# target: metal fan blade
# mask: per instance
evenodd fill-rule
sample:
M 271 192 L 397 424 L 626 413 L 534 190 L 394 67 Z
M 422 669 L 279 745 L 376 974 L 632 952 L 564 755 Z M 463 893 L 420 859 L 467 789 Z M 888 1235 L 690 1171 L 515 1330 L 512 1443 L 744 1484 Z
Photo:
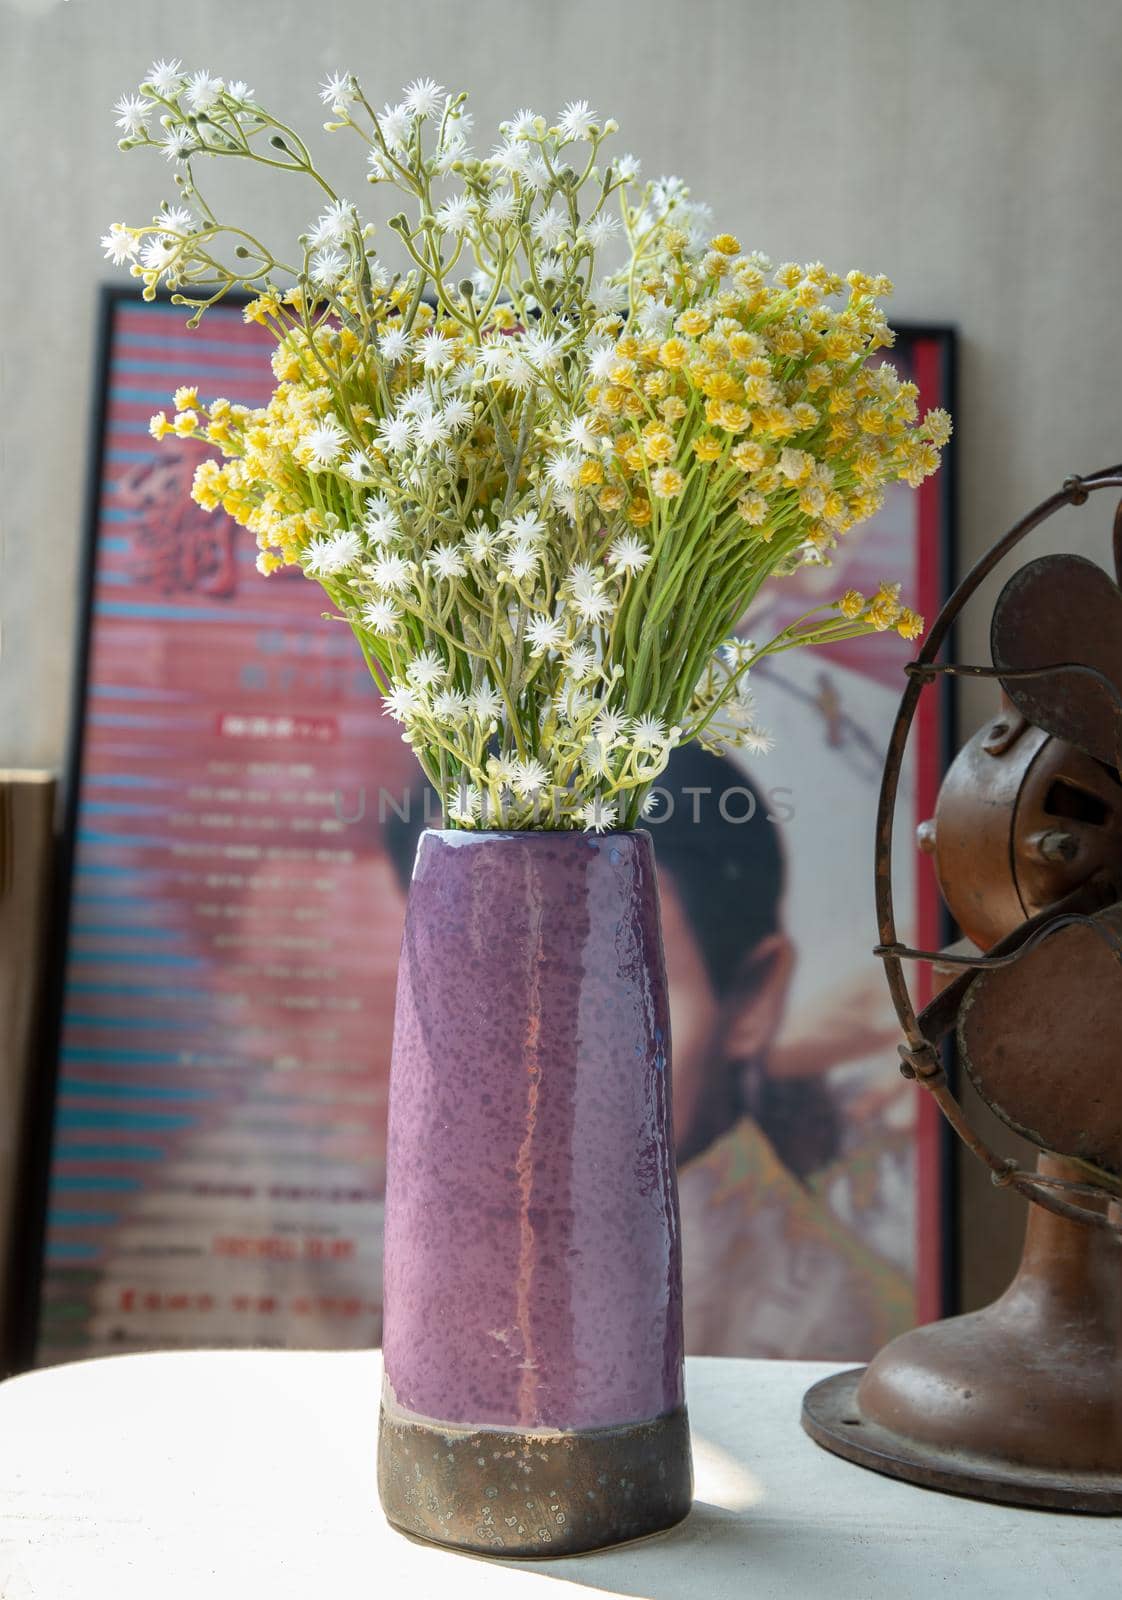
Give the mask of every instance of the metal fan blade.
M 979 1095 L 1006 1124 L 1042 1150 L 1083 1162 L 1117 1178 L 1122 1177 L 1122 906 L 1116 903 L 1084 920 L 1061 927 L 1008 966 L 980 972 L 963 998 L 957 1028 L 960 1058 Z
M 1122 766 L 1122 590 L 1103 569 L 1087 559 L 1067 553 L 1041 557 L 1016 572 L 1006 585 L 995 606 L 991 626 L 992 659 L 1011 702 L 1029 722 L 1116 768 Z M 1027 669 L 1064 666 L 1068 668 L 1040 676 L 1007 678 L 1002 674 Z

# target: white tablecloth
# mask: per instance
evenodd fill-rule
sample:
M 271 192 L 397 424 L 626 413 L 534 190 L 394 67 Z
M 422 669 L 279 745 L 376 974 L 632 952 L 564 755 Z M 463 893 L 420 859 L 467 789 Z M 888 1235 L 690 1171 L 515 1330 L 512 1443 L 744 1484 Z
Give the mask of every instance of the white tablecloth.
M 694 1360 L 688 1363 L 688 1397 L 694 1436 L 697 1504 L 686 1522 L 666 1535 L 609 1552 L 545 1563 L 485 1561 L 415 1544 L 387 1527 L 377 1505 L 374 1462 L 381 1358 L 374 1353 L 203 1352 L 130 1356 L 79 1363 L 16 1378 L 0 1386 L 0 1597 L 5 1600 L 465 1600 L 478 1596 L 554 1600 L 580 1591 L 663 1600 L 906 1600 L 931 1595 L 1000 1600 L 1115 1600 L 1122 1591 L 1122 1521 L 1015 1510 L 923 1491 L 864 1471 L 817 1449 L 799 1428 L 800 1398 L 807 1384 L 837 1368 L 801 1362 Z

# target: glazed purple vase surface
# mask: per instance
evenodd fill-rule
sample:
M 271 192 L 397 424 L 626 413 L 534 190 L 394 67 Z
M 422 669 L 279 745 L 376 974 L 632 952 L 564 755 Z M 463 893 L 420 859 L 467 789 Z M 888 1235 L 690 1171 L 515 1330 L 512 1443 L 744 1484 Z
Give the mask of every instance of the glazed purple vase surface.
M 385 1254 L 385 1372 L 395 1406 L 421 1417 L 470 1426 L 571 1430 L 611 1427 L 661 1417 L 683 1405 L 680 1243 L 670 1114 L 669 1027 L 652 844 L 647 832 L 608 834 L 426 832 L 419 841 L 399 970 L 389 1117 Z

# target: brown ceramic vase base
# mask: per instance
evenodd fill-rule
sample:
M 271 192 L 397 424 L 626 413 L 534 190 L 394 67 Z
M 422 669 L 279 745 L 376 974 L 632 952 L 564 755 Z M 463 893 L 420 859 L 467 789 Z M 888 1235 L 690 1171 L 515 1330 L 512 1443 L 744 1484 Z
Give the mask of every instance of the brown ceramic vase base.
M 424 1541 L 491 1557 L 558 1558 L 630 1542 L 667 1530 L 684 1519 L 691 1507 L 693 1482 L 687 1414 L 684 1408 L 654 1420 L 611 1428 L 563 1432 L 465 1428 L 399 1413 L 382 1401 L 378 1453 L 378 1488 L 387 1520 L 400 1531 Z
M 858 1368 L 828 1377 L 808 1390 L 803 1401 L 802 1426 L 818 1445 L 860 1466 L 929 1489 L 994 1502 L 1041 1509 L 1103 1515 L 1122 1515 L 1122 1476 L 1088 1471 L 1050 1471 L 1046 1468 L 993 1460 L 966 1451 L 954 1453 L 912 1440 L 863 1417 L 858 1405 L 857 1389 L 866 1368 Z

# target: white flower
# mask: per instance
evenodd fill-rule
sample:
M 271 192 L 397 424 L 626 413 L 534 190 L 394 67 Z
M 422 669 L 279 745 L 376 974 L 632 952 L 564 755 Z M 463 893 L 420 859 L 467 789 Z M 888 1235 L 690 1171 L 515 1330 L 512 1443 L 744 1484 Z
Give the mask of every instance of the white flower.
M 584 232 L 589 243 L 596 249 L 604 247 L 618 231 L 619 227 L 618 219 L 606 212 L 602 212 L 585 225 Z
M 512 754 L 507 752 L 498 757 L 493 756 L 488 759 L 487 766 L 487 773 L 492 782 L 509 789 L 513 784 L 514 778 L 518 765 L 518 758 Z
M 585 623 L 599 624 L 606 620 L 614 608 L 614 601 L 605 593 L 591 593 L 573 597 L 573 606 Z
M 384 496 L 378 495 L 367 498 L 363 525 L 368 536 L 375 544 L 384 543 L 399 535 L 401 531 L 397 515 L 390 503 Z
M 599 281 L 590 292 L 589 299 L 591 305 L 598 315 L 608 315 L 624 308 L 627 303 L 627 291 L 624 286 L 605 278 Z
M 410 586 L 411 566 L 404 556 L 394 553 L 388 552 L 381 555 L 368 570 L 372 582 L 376 588 L 386 593 L 397 593 L 405 590 Z
M 419 445 L 426 450 L 436 449 L 446 444 L 452 431 L 447 427 L 442 413 L 431 411 L 422 414 L 418 417 L 415 426 L 415 436 Z
M 545 526 L 537 515 L 530 511 L 525 511 L 503 521 L 500 527 L 500 531 L 514 540 L 529 542 L 541 539 L 545 532 Z
M 552 280 L 556 282 L 564 276 L 564 267 L 557 253 L 546 252 L 539 259 L 537 265 L 539 279 L 543 285 Z
M 313 470 L 323 469 L 330 466 L 339 459 L 347 442 L 347 436 L 338 421 L 329 415 L 313 426 L 300 438 L 301 450 L 306 454 Z
M 667 732 L 663 720 L 653 714 L 646 714 L 635 719 L 632 729 L 632 738 L 637 749 L 644 750 L 656 749 L 667 743 Z
M 607 802 L 597 795 L 578 810 L 577 815 L 585 830 L 600 833 L 614 828 L 617 817 L 617 806 L 612 802 Z
M 194 219 L 189 211 L 183 207 L 167 207 L 154 219 L 165 232 L 181 236 L 189 236 L 194 228 Z
M 384 636 L 392 634 L 400 617 L 400 612 L 394 603 L 386 598 L 377 598 L 367 602 L 362 611 L 362 620 L 371 631 Z
M 595 115 L 591 110 L 587 101 L 579 100 L 568 103 L 564 108 L 558 122 L 558 126 L 563 137 L 570 140 L 587 139 L 596 124 Z
M 351 452 L 346 460 L 339 469 L 341 473 L 352 481 L 358 483 L 366 482 L 374 474 L 374 468 L 368 456 L 361 449 L 355 448 Z
M 443 88 L 430 78 L 421 78 L 413 81 L 405 90 L 403 100 L 406 110 L 413 116 L 428 120 L 444 108 L 445 96 Z
M 765 730 L 759 727 L 755 727 L 744 731 L 742 738 L 742 744 L 753 754 L 767 754 L 772 750 L 774 743 L 772 736 Z
M 484 209 L 484 216 L 489 223 L 501 225 L 512 221 L 517 214 L 518 200 L 512 189 L 502 189 L 492 195 Z
M 244 80 L 235 80 L 226 86 L 226 94 L 228 98 L 240 104 L 251 103 L 254 97 L 254 92 Z
M 462 784 L 447 795 L 447 812 L 449 819 L 461 825 L 472 825 L 479 817 L 481 806 L 481 796 L 477 787 L 467 784 Z
M 415 717 L 424 710 L 424 699 L 420 691 L 406 683 L 394 686 L 383 698 L 383 713 L 391 716 L 394 720 L 405 721 Z
M 461 396 L 452 398 L 444 407 L 441 415 L 445 428 L 453 433 L 466 426 L 472 422 L 474 414 L 472 405 Z
M 472 560 L 478 563 L 485 562 L 491 555 L 493 551 L 496 537 L 493 531 L 485 527 L 479 527 L 472 534 L 468 541 L 468 547 Z
M 672 176 L 663 176 L 652 185 L 652 203 L 658 216 L 663 216 L 686 197 L 687 191 L 682 179 Z
M 585 416 L 574 415 L 567 423 L 560 436 L 563 441 L 584 452 L 596 452 L 600 447 L 600 441 L 592 431 Z
M 531 576 L 537 571 L 540 561 L 540 553 L 531 545 L 521 542 L 511 545 L 504 560 L 504 564 L 514 579 L 520 581 Z
M 532 170 L 533 164 L 532 152 L 524 142 L 513 142 L 509 141 L 504 145 L 497 147 L 490 159 L 493 165 L 513 176 L 518 176 L 525 181 Z
M 631 154 L 624 154 L 615 160 L 613 164 L 615 173 L 623 182 L 632 182 L 639 176 L 641 162 Z
M 442 371 L 453 361 L 451 342 L 440 330 L 431 329 L 415 340 L 415 348 L 427 372 Z
M 310 275 L 314 283 L 320 288 L 329 289 L 335 286 L 345 274 L 347 263 L 346 257 L 339 249 L 328 248 L 319 250 L 312 256 L 310 264 Z
M 467 698 L 461 691 L 450 689 L 443 689 L 434 696 L 431 703 L 431 713 L 435 719 L 448 723 L 457 723 L 467 714 Z
M 631 719 L 615 710 L 605 708 L 599 712 L 594 722 L 594 730 L 601 745 L 605 751 L 612 749 L 625 739 L 631 724 Z
M 510 121 L 500 124 L 502 131 L 512 139 L 523 138 L 535 132 L 535 125 L 538 119 L 535 112 L 527 108 L 521 108 Z
M 438 577 L 447 580 L 459 578 L 467 571 L 462 551 L 456 546 L 448 544 L 435 546 L 427 559 L 431 569 Z
M 551 206 L 548 210 L 538 215 L 530 225 L 533 238 L 550 250 L 554 250 L 567 229 L 567 220 L 555 206 Z
M 378 426 L 377 437 L 382 447 L 391 454 L 401 453 L 408 449 L 413 437 L 414 427 L 413 421 L 409 417 L 401 415 L 385 418 Z
M 560 361 L 565 342 L 562 336 L 549 333 L 539 328 L 535 328 L 526 334 L 522 342 L 522 348 L 527 359 L 542 371 L 548 372 L 556 368 Z
M 614 344 L 606 341 L 598 341 L 586 347 L 586 363 L 589 376 L 594 382 L 601 383 L 607 381 L 618 359 Z
M 140 248 L 139 258 L 141 266 L 150 271 L 159 273 L 169 265 L 178 252 L 179 246 L 177 242 L 168 240 L 161 237 L 149 236 Z
M 115 265 L 120 265 L 129 260 L 135 259 L 139 246 L 138 242 L 122 223 L 112 223 L 108 233 L 101 237 L 100 243 L 107 259 L 112 260 Z
M 409 336 L 401 326 L 390 326 L 381 335 L 378 341 L 379 352 L 385 361 L 395 364 L 407 355 L 409 347 Z
M 177 123 L 169 129 L 164 139 L 160 142 L 166 158 L 170 161 L 183 161 L 196 147 L 196 141 L 190 129 L 183 125 Z
M 516 763 L 511 783 L 517 794 L 523 798 L 531 798 L 550 783 L 550 773 L 543 763 L 536 759 L 524 759 Z
M 525 636 L 534 652 L 538 652 L 556 648 L 564 642 L 566 630 L 562 622 L 548 616 L 535 616 L 525 626 Z
M 626 574 L 633 574 L 639 572 L 648 564 L 650 557 L 649 549 L 640 538 L 634 535 L 623 535 L 613 542 L 608 555 L 608 559 L 613 568 Z
M 470 198 L 465 192 L 445 200 L 434 216 L 436 224 L 440 231 L 462 233 L 467 229 L 472 219 L 472 203 Z
M 320 98 L 323 103 L 334 108 L 344 107 L 355 98 L 352 86 L 352 76 L 348 73 L 335 72 L 327 77 L 320 87 Z
M 308 574 L 319 577 L 336 575 L 354 565 L 361 554 L 361 539 L 356 530 L 340 530 L 334 534 L 321 537 L 310 542 L 302 553 L 303 568 Z
M 566 580 L 571 593 L 576 597 L 583 597 L 599 593 L 601 589 L 601 576 L 588 562 L 577 562 L 572 565 Z
M 113 108 L 116 115 L 116 126 L 124 131 L 127 136 L 135 136 L 147 131 L 147 119 L 152 109 L 152 102 L 138 95 L 125 95 L 120 98 Z
M 315 247 L 331 244 L 339 244 L 344 241 L 348 233 L 356 225 L 356 214 L 353 205 L 345 200 L 339 200 L 328 206 L 308 235 L 310 244 Z
M 582 463 L 579 450 L 556 451 L 547 459 L 546 476 L 550 484 L 556 489 L 573 488 L 576 484 Z
M 419 653 L 407 665 L 407 677 L 410 682 L 424 690 L 438 683 L 446 676 L 447 668 L 439 653 L 431 649 Z
M 591 676 L 596 666 L 596 657 L 592 647 L 585 645 L 576 645 L 569 650 L 566 656 L 566 669 L 573 682 L 578 683 Z
M 179 59 L 169 60 L 161 58 L 152 65 L 144 83 L 149 86 L 159 95 L 166 99 L 171 98 L 182 85 L 182 63 Z
M 640 329 L 646 337 L 662 339 L 669 334 L 674 317 L 674 308 L 664 300 L 647 301 L 641 308 L 638 317 Z
M 188 76 L 185 89 L 185 97 L 190 107 L 197 113 L 206 112 L 217 103 L 223 88 L 223 79 L 211 77 L 206 69 L 200 69 Z
M 532 387 L 535 380 L 534 370 L 525 359 L 514 340 L 506 340 L 506 361 L 501 371 L 501 375 L 505 382 L 517 390 L 524 391 Z
M 392 150 L 398 150 L 405 144 L 411 129 L 411 117 L 408 108 L 402 104 L 391 106 L 387 104 L 378 119 L 378 123 L 387 146 Z
M 481 722 L 486 723 L 500 716 L 503 704 L 501 694 L 485 681 L 467 696 L 469 709 Z

